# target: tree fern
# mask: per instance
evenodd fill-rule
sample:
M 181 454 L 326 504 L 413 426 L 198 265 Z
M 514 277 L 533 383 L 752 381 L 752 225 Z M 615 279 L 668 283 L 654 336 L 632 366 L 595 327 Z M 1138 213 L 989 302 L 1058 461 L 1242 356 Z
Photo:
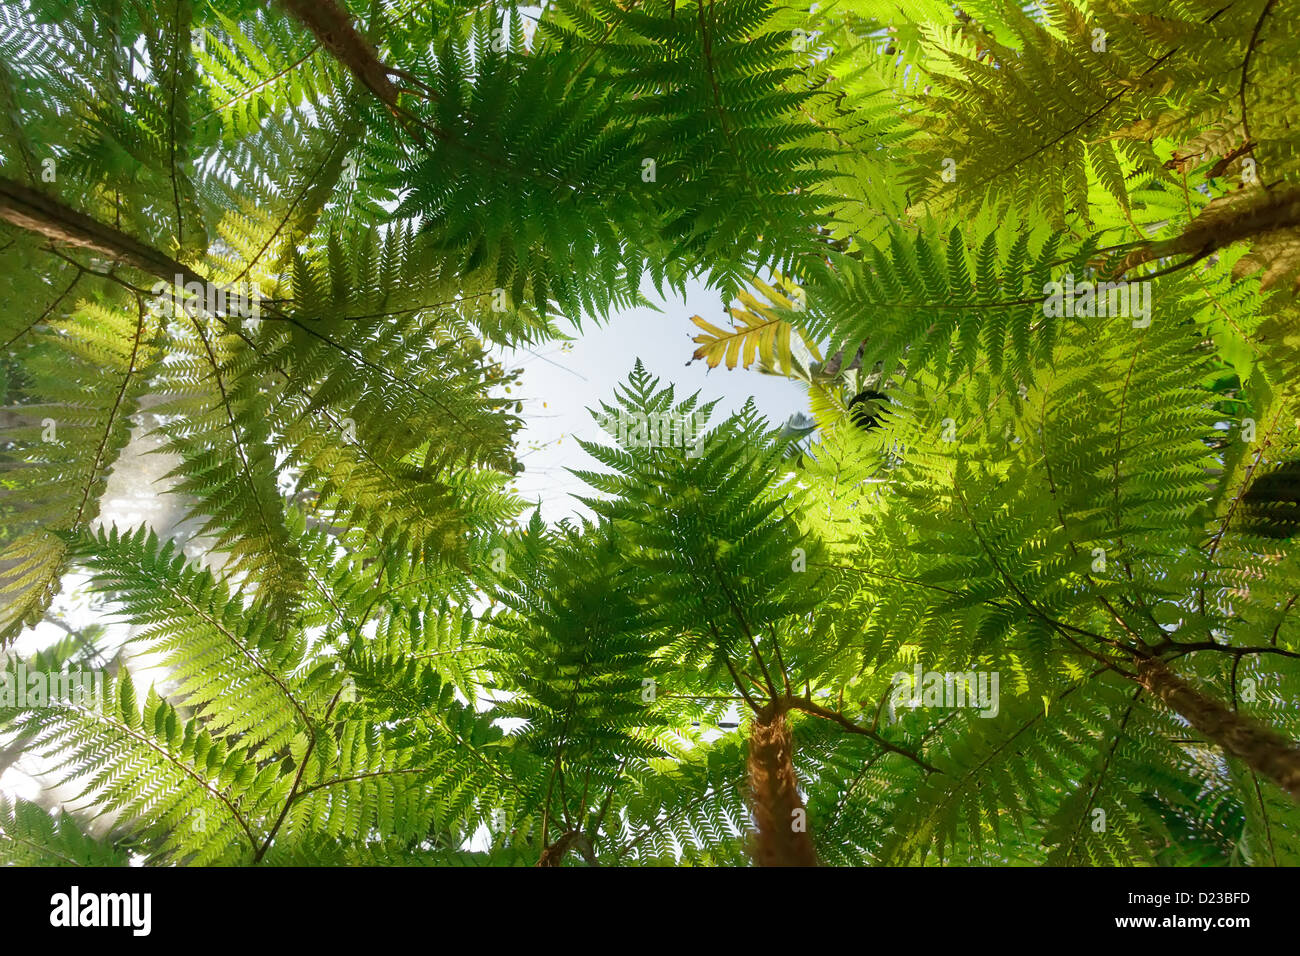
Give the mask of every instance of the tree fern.
M 0 4 L 0 543 L 0 769 L 33 777 L 32 800 L 0 799 L 0 861 L 19 865 L 528 866 L 703 865 L 1266 866 L 1294 864 L 1300 776 L 1297 396 L 1295 9 L 1277 2 L 845 2 L 822 9 L 770 0 L 561 1 L 537 10 L 508 2 L 67 3 Z M 694 360 L 795 378 L 812 414 L 770 424 L 751 401 L 732 413 L 656 378 L 642 362 L 592 409 L 600 438 L 581 442 L 584 516 L 548 523 L 513 492 L 525 405 L 507 355 L 699 281 L 733 321 L 694 318 Z M 112 499 L 147 447 L 166 457 L 159 488 L 176 520 L 128 526 Z M 76 667 L 103 673 L 102 694 L 17 694 L 18 675 L 61 675 Z M 1063 290 L 1114 282 L 1120 313 L 1070 301 Z

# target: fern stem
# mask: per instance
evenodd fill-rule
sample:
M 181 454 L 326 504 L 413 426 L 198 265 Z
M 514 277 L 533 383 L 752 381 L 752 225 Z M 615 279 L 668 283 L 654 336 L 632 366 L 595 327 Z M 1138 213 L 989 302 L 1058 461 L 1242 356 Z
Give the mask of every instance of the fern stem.
M 385 104 L 394 115 L 400 115 L 397 91 L 389 78 L 391 70 L 380 61 L 372 45 L 355 30 L 346 11 L 330 0 L 282 0 L 284 7 L 311 32 L 324 48 L 352 73 L 355 78 Z
M 940 769 L 929 763 L 916 753 L 893 744 L 872 730 L 859 726 L 842 714 L 820 706 L 808 698 L 786 697 L 779 702 L 782 710 L 794 709 L 835 722 L 849 732 L 868 737 L 884 750 L 906 757 L 930 773 L 944 773 Z
M 1230 756 L 1240 759 L 1253 770 L 1271 780 L 1300 802 L 1300 746 L 1241 714 L 1234 713 L 1218 701 L 1194 688 L 1170 669 L 1164 661 L 1154 657 L 1144 657 L 1137 662 L 1138 680 L 1144 688 Z
M 173 258 L 106 224 L 99 222 L 51 197 L 11 179 L 0 177 L 0 218 L 53 241 L 90 250 L 170 282 L 178 274 L 187 282 L 206 284 L 205 280 Z

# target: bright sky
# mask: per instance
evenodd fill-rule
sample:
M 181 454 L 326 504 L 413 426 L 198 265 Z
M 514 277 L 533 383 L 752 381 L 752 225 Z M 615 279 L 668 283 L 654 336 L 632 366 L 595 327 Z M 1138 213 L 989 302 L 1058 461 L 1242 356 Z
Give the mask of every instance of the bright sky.
M 794 381 L 741 368 L 727 370 L 724 364 L 711 372 L 703 360 L 687 364 L 696 346 L 691 339 L 699 331 L 689 320 L 696 313 L 723 329 L 731 326 L 718 295 L 698 285 L 688 286 L 686 300 L 660 300 L 649 284 L 642 292 L 663 311 L 646 308 L 623 312 L 603 326 L 585 321 L 576 342 L 546 344 L 537 349 L 504 352 L 508 366 L 524 368 L 523 386 L 525 427 L 519 434 L 519 455 L 525 470 L 517 484 L 520 495 L 530 501 L 541 500 L 543 517 L 550 522 L 570 514 L 588 512 L 571 494 L 590 494 L 588 487 L 565 469 L 604 469 L 578 446 L 573 436 L 589 441 L 610 441 L 585 409 L 596 408 L 601 400 L 612 401 L 615 386 L 625 382 L 638 357 L 662 385 L 675 384 L 678 400 L 699 390 L 703 401 L 720 399 L 713 422 L 740 408 L 751 395 L 761 413 L 777 426 L 795 412 L 808 411 L 804 387 Z

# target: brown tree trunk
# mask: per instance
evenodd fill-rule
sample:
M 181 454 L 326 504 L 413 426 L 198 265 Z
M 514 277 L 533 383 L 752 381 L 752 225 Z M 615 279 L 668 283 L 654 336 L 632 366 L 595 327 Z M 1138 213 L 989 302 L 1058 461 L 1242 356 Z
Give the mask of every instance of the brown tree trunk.
M 1240 240 L 1258 238 L 1294 229 L 1300 222 L 1300 188 L 1288 187 L 1267 192 L 1261 189 L 1257 193 L 1239 192 L 1213 200 L 1177 237 L 1146 243 L 1128 254 L 1120 264 L 1119 275 L 1147 262 L 1183 254 L 1192 255 L 1195 261 Z
M 394 114 L 398 112 L 398 92 L 390 78 L 391 71 L 379 60 L 374 48 L 354 27 L 346 10 L 332 0 L 282 0 L 283 4 L 301 23 L 305 25 L 330 54 L 347 67 L 360 82 L 384 103 Z
M 554 844 L 544 849 L 536 866 L 541 867 L 559 867 L 570 848 L 576 849 L 583 857 L 589 865 L 596 866 L 600 865 L 594 854 L 594 849 L 583 832 L 576 830 L 572 830 L 563 834 Z
M 178 261 L 113 227 L 94 219 L 48 195 L 8 178 L 0 177 L 0 218 L 57 243 L 88 249 L 101 255 L 170 282 L 180 274 L 185 282 L 204 280 Z
M 544 849 L 536 865 L 538 867 L 559 867 L 565 855 L 580 834 L 570 831 L 565 833 L 552 845 Z
M 1138 678 L 1142 686 L 1171 709 L 1186 719 L 1192 726 L 1229 755 L 1238 759 L 1300 800 L 1300 749 L 1296 744 L 1245 716 L 1232 711 L 1219 702 L 1203 694 L 1174 673 L 1162 660 L 1144 657 L 1138 663 Z
M 748 766 L 751 805 L 756 827 L 751 843 L 751 855 L 757 866 L 817 866 L 817 860 L 807 828 L 806 816 L 798 790 L 792 760 L 792 738 L 784 712 L 757 715 L 750 728 Z

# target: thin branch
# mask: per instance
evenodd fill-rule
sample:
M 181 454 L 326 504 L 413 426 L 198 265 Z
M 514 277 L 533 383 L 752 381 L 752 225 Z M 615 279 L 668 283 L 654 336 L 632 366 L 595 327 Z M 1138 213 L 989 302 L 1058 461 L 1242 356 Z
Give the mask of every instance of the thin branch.
M 1242 116 L 1243 136 L 1248 143 L 1251 139 L 1246 93 L 1250 65 L 1263 24 L 1274 5 L 1275 0 L 1267 0 L 1262 9 L 1253 29 L 1243 61 L 1238 92 Z
M 78 271 L 71 282 L 33 322 L 17 333 L 4 343 L 0 345 L 0 349 L 8 350 L 13 343 L 45 320 L 59 304 L 74 288 L 82 276 L 82 271 Z
M 820 706 L 808 698 L 792 697 L 784 697 L 779 702 L 783 709 L 794 709 L 835 722 L 849 732 L 867 737 L 885 750 L 908 758 L 930 773 L 943 773 L 943 771 L 929 763 L 917 754 L 890 742 L 874 731 L 860 726 L 842 714 Z

